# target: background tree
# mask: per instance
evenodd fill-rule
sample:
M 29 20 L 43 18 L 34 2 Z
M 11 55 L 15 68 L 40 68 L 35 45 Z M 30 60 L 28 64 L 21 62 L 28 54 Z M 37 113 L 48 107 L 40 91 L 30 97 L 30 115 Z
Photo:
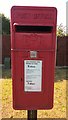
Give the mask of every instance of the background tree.
M 10 34 L 10 20 L 3 15 L 5 14 L 0 14 L 0 19 L 2 19 L 2 34 Z
M 65 28 L 62 23 L 57 27 L 57 36 L 60 36 L 61 37 L 66 35 Z

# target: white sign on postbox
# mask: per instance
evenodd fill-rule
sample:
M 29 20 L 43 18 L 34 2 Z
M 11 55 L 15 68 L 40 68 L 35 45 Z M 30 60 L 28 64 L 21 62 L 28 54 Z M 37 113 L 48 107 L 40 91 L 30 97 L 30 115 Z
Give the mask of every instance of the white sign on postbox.
M 24 60 L 24 91 L 27 92 L 35 92 L 33 91 L 37 92 L 41 92 L 42 90 L 42 61 L 40 60 Z

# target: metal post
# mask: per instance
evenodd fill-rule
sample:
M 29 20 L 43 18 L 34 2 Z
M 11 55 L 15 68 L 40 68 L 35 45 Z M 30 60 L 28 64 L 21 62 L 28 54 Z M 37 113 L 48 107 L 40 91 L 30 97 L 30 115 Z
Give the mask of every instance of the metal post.
M 37 120 L 37 110 L 28 110 L 28 120 Z

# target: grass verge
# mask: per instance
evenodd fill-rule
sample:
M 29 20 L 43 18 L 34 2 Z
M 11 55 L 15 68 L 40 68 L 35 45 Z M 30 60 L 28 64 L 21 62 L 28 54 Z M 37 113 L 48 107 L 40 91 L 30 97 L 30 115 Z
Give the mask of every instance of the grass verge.
M 66 81 L 66 69 L 56 69 L 55 76 L 54 92 L 54 105 L 53 109 L 49 110 L 38 110 L 38 118 L 66 118 L 66 106 L 67 108 L 66 104 L 66 100 L 68 97 L 68 93 L 66 96 L 66 89 L 67 91 L 66 86 L 67 83 L 68 85 L 68 81 Z M 10 118 L 10 120 L 13 118 L 27 118 L 27 111 L 21 110 L 22 111 L 18 110 L 14 110 L 12 106 L 12 81 L 11 77 L 10 70 L 6 71 L 4 71 L 3 76 L 2 82 L 1 80 L 0 82 L 2 86 L 2 118 Z

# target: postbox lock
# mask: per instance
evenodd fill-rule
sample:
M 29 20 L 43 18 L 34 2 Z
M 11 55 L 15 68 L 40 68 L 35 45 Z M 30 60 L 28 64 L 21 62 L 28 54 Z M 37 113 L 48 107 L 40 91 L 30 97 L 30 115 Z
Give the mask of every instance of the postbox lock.
M 37 51 L 30 51 L 30 58 L 36 58 L 37 56 Z

